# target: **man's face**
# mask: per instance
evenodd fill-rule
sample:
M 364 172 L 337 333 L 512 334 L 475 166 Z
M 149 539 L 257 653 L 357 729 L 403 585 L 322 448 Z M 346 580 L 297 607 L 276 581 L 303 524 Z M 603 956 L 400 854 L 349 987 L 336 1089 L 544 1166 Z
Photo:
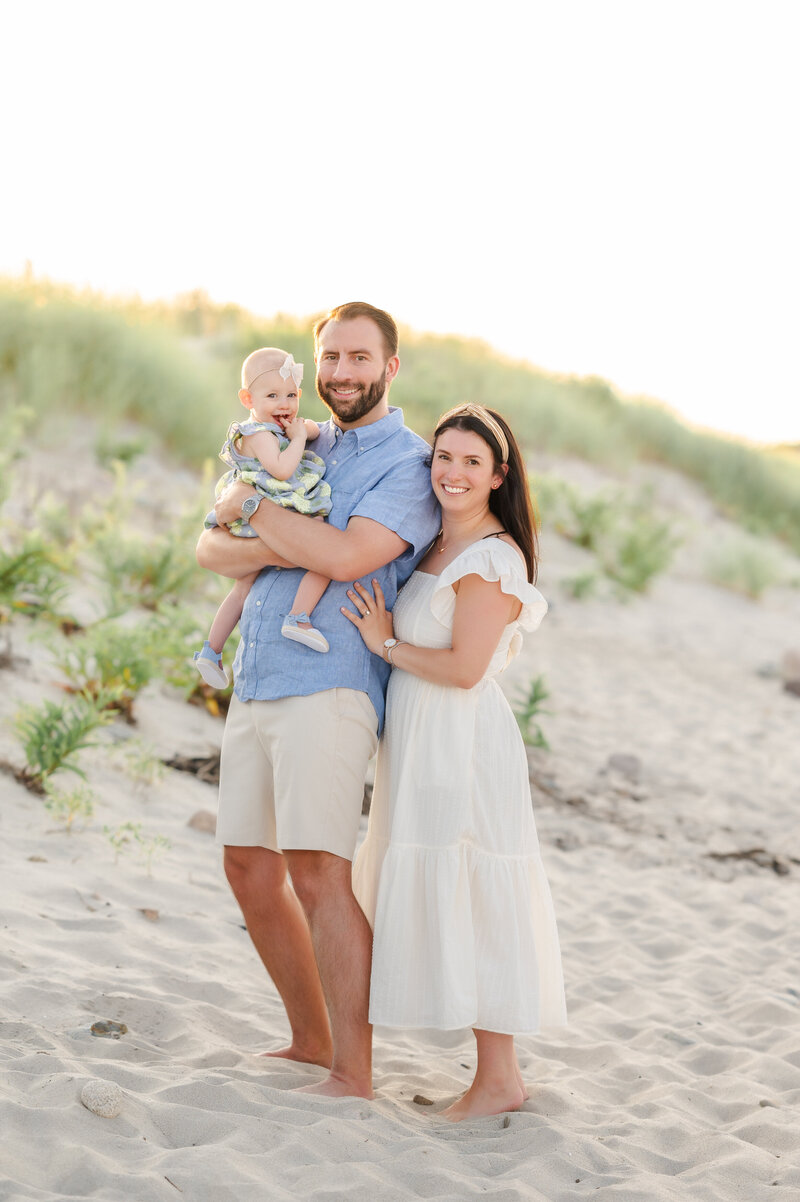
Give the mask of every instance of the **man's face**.
M 320 332 L 316 356 L 317 375 L 316 380 L 318 395 L 333 414 L 346 424 L 355 423 L 368 414 L 382 401 L 388 384 L 395 375 L 399 361 L 397 357 L 387 360 L 383 337 L 378 326 L 367 316 L 344 321 L 329 321 Z

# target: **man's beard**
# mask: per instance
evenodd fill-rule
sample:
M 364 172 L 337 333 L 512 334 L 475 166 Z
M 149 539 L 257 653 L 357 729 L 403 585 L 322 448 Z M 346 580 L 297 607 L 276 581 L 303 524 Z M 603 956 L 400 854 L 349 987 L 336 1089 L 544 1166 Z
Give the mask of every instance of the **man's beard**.
M 386 386 L 383 376 L 367 386 L 355 385 L 358 390 L 351 398 L 344 399 L 332 396 L 330 388 L 324 386 L 317 374 L 316 384 L 317 392 L 320 398 L 333 414 L 345 422 L 350 423 L 357 421 L 375 408 L 384 397 Z

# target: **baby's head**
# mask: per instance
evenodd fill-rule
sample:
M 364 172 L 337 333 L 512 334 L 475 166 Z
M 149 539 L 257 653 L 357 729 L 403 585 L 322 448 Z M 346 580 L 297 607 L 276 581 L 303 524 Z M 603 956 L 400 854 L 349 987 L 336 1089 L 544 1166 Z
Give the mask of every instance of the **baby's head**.
M 295 362 L 291 354 L 277 348 L 260 348 L 249 355 L 243 363 L 241 376 L 242 387 L 238 394 L 242 404 L 250 410 L 256 420 L 266 422 L 278 422 L 292 418 L 297 414 L 301 392 L 300 385 L 303 374 L 303 365 Z

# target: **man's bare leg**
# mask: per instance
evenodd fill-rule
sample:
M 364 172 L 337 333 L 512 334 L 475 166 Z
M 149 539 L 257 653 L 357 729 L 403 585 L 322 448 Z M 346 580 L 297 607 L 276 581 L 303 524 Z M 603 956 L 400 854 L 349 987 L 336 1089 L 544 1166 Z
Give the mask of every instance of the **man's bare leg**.
M 308 926 L 303 910 L 289 882 L 286 862 L 280 854 L 261 847 L 225 847 L 224 856 L 225 873 L 242 911 L 250 937 L 284 1003 L 292 1032 L 291 1045 L 265 1055 L 312 1063 L 330 1068 L 332 1061 L 332 1045 L 329 1020 Z
M 288 850 L 284 853 L 295 890 L 305 910 L 330 1018 L 333 1037 L 333 1059 L 329 1077 L 323 1083 L 303 1087 L 303 1091 L 330 1096 L 359 1096 L 372 1099 L 372 1030 L 368 1018 L 369 989 L 372 943 L 371 929 L 352 892 L 350 861 L 327 852 Z

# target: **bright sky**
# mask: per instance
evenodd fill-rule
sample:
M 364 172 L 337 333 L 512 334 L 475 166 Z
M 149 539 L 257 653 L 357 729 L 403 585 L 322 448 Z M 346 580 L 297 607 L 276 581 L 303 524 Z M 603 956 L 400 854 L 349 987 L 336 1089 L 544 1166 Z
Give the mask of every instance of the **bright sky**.
M 370 299 L 415 329 L 476 335 L 504 351 L 553 370 L 603 375 L 624 391 L 658 396 L 694 422 L 761 440 L 800 440 L 800 401 L 797 372 L 800 180 L 796 167 L 800 87 L 794 26 L 800 15 L 795 0 L 499 0 L 475 6 L 453 0 L 226 1 L 142 0 L 135 5 L 97 0 L 29 0 L 4 9 L 0 66 L 5 181 L 0 194 L 0 272 L 19 273 L 29 259 L 36 274 L 112 292 L 164 298 L 197 287 L 263 314 L 312 314 L 347 299 Z

